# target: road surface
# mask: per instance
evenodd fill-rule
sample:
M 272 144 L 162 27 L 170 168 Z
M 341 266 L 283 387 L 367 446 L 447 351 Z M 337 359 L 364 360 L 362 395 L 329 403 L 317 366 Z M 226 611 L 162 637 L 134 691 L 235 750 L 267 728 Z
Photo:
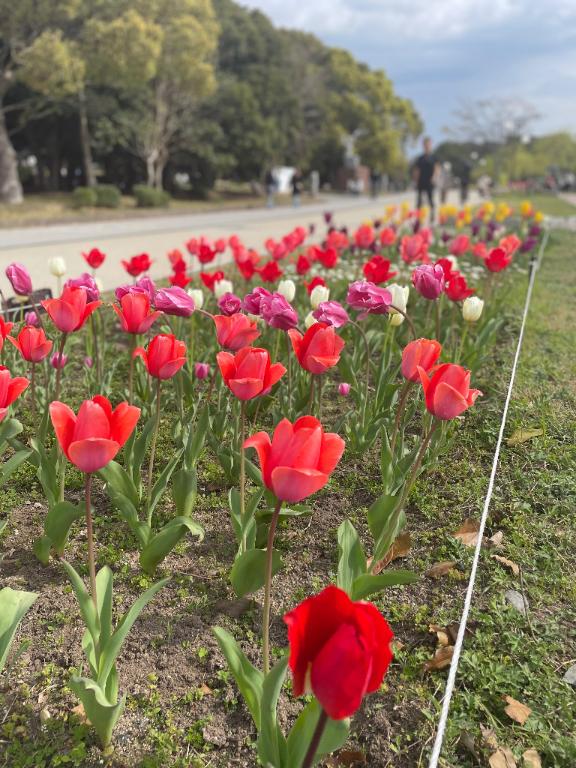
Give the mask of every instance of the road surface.
M 5 266 L 15 261 L 24 264 L 30 272 L 35 288 L 49 287 L 56 291 L 57 281 L 48 271 L 48 261 L 53 255 L 65 258 L 68 270 L 67 277 L 75 277 L 88 268 L 80 255 L 95 246 L 107 254 L 107 260 L 97 272 L 104 289 L 108 290 L 131 280 L 122 267 L 121 260 L 146 251 L 154 261 L 149 274 L 155 279 L 168 276 L 170 270 L 166 254 L 175 247 L 185 251 L 184 244 L 190 238 L 204 235 L 210 238 L 227 237 L 236 233 L 247 246 L 261 250 L 267 237 L 279 238 L 299 225 L 315 224 L 319 233 L 324 233 L 323 212 L 328 210 L 332 211 L 337 224 L 355 227 L 364 221 L 382 215 L 387 205 L 398 204 L 406 200 L 413 204 L 415 193 L 408 192 L 391 195 L 382 195 L 376 200 L 364 197 L 325 197 L 319 202 L 297 208 L 287 207 L 238 210 L 132 219 L 54 225 L 0 230 L 0 288 L 7 297 L 13 293 L 5 276 Z M 208 268 L 213 269 L 219 263 L 215 260 Z M 452 193 L 451 202 L 456 202 L 456 193 Z

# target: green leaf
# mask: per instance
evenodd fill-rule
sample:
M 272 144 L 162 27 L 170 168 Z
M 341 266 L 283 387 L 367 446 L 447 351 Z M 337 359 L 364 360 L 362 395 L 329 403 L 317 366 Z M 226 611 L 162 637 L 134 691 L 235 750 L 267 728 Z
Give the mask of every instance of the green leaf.
M 87 629 L 91 636 L 94 648 L 98 645 L 99 639 L 99 622 L 95 607 L 92 598 L 87 591 L 83 581 L 71 564 L 62 559 L 62 564 L 68 575 L 77 598 L 82 618 Z
M 112 635 L 106 644 L 101 644 L 100 651 L 100 667 L 98 677 L 98 681 L 101 685 L 105 685 L 108 677 L 114 665 L 122 645 L 135 621 L 147 604 L 151 601 L 158 591 L 164 587 L 171 578 L 167 577 L 153 585 L 137 599 L 121 620 L 116 630 Z
M 124 496 L 129 500 L 135 509 L 138 509 L 140 498 L 138 491 L 132 479 L 121 465 L 117 461 L 112 461 L 98 472 L 108 488 L 108 485 L 117 494 Z
M 320 716 L 321 710 L 318 700 L 314 699 L 305 707 L 298 717 L 287 738 L 288 756 L 288 764 L 290 768 L 302 765 L 304 759 Z M 348 738 L 350 727 L 350 721 L 348 718 L 343 720 L 335 721 L 329 718 L 321 739 L 313 765 L 317 763 L 321 756 L 331 753 L 342 747 Z
M 73 676 L 69 682 L 69 687 L 81 701 L 87 717 L 97 733 L 103 747 L 108 747 L 111 741 L 113 731 L 124 709 L 125 703 L 125 696 L 118 702 L 110 702 L 99 684 L 91 679 Z
M 147 448 L 151 438 L 153 428 L 155 421 L 155 417 L 151 417 L 146 423 L 140 435 L 134 439 L 134 441 L 129 459 L 126 457 L 126 463 L 134 484 L 136 488 L 140 489 L 141 477 L 141 470 L 144 460 Z
M 18 467 L 31 456 L 32 451 L 28 449 L 24 449 L 16 452 L 5 462 L 0 467 L 0 487 L 4 484 Z
M 222 628 L 214 627 L 213 631 L 222 652 L 234 677 L 241 694 L 249 710 L 257 730 L 260 730 L 260 716 L 264 677 L 261 671 L 252 665 L 240 648 L 231 634 Z
M 8 418 L 0 422 L 0 446 L 5 441 L 11 439 L 23 431 L 23 426 L 16 418 Z
M 195 536 L 198 536 L 200 541 L 204 538 L 204 530 L 200 524 L 194 521 L 189 517 L 179 516 L 170 521 L 156 534 L 150 539 L 140 554 L 140 564 L 143 570 L 148 573 L 152 573 L 160 562 L 166 557 L 184 536 L 188 532 Z
M 280 768 L 286 764 L 287 752 L 286 740 L 277 721 L 277 705 L 286 674 L 288 661 L 287 656 L 278 662 L 264 679 L 262 691 L 260 723 L 258 742 L 258 755 L 262 765 L 270 765 Z
M 150 514 L 153 512 L 161 498 L 168 484 L 173 473 L 181 459 L 182 454 L 182 450 L 179 450 L 168 463 L 154 484 L 152 490 L 150 505 Z
M 42 536 L 34 541 L 33 548 L 34 554 L 41 564 L 46 565 L 48 564 L 52 547 L 52 540 L 47 536 Z
M 379 541 L 385 531 L 387 531 L 396 519 L 396 515 L 397 507 L 401 500 L 399 496 L 386 494 L 382 494 L 370 507 L 368 511 L 368 523 L 375 542 Z
M 236 594 L 240 597 L 255 592 L 263 586 L 265 582 L 266 549 L 250 549 L 239 556 L 235 561 L 230 574 L 230 580 Z M 272 574 L 278 573 L 283 564 L 279 552 L 274 550 L 272 554 Z
M 9 649 L 18 626 L 23 617 L 36 600 L 38 596 L 37 593 L 22 591 L 16 591 L 9 587 L 4 587 L 0 592 L 0 673 L 4 668 Z
M 411 571 L 405 570 L 390 570 L 376 575 L 372 574 L 364 574 L 355 579 L 350 595 L 352 600 L 361 600 L 387 587 L 414 583 L 419 581 L 419 576 Z
M 337 581 L 337 585 L 351 596 L 354 580 L 366 572 L 366 558 L 359 538 L 357 532 L 352 524 L 349 520 L 344 520 L 338 528 L 338 537 L 339 555 Z
M 186 517 L 191 517 L 196 502 L 197 492 L 197 473 L 195 469 L 182 469 L 175 473 L 172 482 L 172 489 L 173 497 L 178 515 Z
M 8 518 L 5 519 L 1 520 L 0 521 L 0 535 L 2 534 L 4 530 L 8 523 Z
M 202 410 L 196 423 L 195 428 L 191 433 L 186 447 L 185 460 L 185 465 L 188 470 L 194 468 L 203 449 L 210 423 L 209 412 L 207 404 Z
M 62 501 L 49 508 L 44 525 L 44 530 L 46 535 L 51 541 L 58 555 L 62 555 L 67 542 L 70 529 L 74 521 L 81 519 L 86 514 L 83 505 L 75 505 L 66 501 Z

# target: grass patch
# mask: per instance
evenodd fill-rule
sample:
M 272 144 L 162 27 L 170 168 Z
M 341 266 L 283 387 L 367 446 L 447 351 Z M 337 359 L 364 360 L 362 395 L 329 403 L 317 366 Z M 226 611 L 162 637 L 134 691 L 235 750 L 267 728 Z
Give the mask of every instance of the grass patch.
M 529 200 L 536 209 L 547 215 L 554 216 L 572 216 L 576 215 L 576 206 L 559 197 L 553 193 L 529 194 L 515 193 L 507 192 L 494 196 L 498 199 L 509 203 L 513 206 L 517 206 L 525 200 Z

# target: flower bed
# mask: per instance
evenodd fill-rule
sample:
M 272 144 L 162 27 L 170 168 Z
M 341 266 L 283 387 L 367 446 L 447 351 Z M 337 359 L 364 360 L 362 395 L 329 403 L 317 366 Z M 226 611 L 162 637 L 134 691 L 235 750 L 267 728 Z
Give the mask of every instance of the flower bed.
M 158 754 L 168 733 L 181 761 L 214 746 L 225 750 L 220 765 L 270 764 L 277 766 L 311 765 L 324 754 L 343 748 L 356 711 L 370 755 L 377 753 L 377 711 L 393 711 L 389 670 L 394 621 L 384 619 L 407 594 L 422 594 L 421 575 L 393 564 L 406 553 L 411 491 L 429 475 L 465 425 L 467 411 L 481 394 L 473 385 L 502 330 L 505 292 L 526 266 L 541 234 L 536 212 L 527 206 L 516 215 L 507 206 L 486 204 L 476 211 L 444 209 L 436 231 L 424 226 L 419 213 L 388 210 L 385 221 L 367 224 L 351 234 L 328 223 L 319 245 L 307 245 L 311 233 L 300 227 L 279 242 L 266 241 L 267 258 L 248 249 L 234 236 L 228 242 L 188 241 L 189 260 L 180 252 L 171 253 L 171 287 L 159 289 L 144 275 L 151 263 L 145 253 L 124 263 L 135 282 L 117 289 L 112 313 L 104 306 L 92 275 L 69 281 L 60 297 L 42 302 L 48 316 L 35 312 L 22 328 L 4 326 L 2 409 L 30 398 L 21 415 L 24 427 L 2 410 L 6 487 L 26 482 L 41 487 L 46 506 L 40 520 L 22 507 L 11 515 L 26 543 L 8 573 L 39 595 L 25 621 L 61 614 L 61 654 L 38 633 L 28 656 L 57 665 L 58 710 L 73 709 L 72 693 L 82 703 L 61 730 L 83 755 L 95 759 L 94 732 L 119 765 L 140 764 L 149 749 L 137 736 L 143 727 L 156 734 Z M 190 261 L 206 265 L 227 248 L 234 258 L 229 274 L 201 272 L 204 290 L 189 290 Z M 27 270 L 14 264 L 9 275 L 16 293 L 31 293 Z M 445 666 L 450 656 L 440 647 L 429 668 Z M 103 255 L 93 251 L 85 258 L 95 272 Z M 280 691 L 289 666 L 293 688 Z M 75 596 L 87 634 L 81 644 L 81 626 Z M 79 740 L 70 729 L 84 720 Z M 242 698 L 235 702 L 233 680 Z

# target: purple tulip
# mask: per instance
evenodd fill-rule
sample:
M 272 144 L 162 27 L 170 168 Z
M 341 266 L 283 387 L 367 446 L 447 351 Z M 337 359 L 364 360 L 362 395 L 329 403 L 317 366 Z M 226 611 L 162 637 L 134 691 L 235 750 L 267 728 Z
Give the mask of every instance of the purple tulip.
M 60 354 L 59 352 L 55 352 L 51 357 L 50 361 L 51 365 L 55 369 L 63 369 L 68 361 L 68 356 L 65 354 Z
M 481 223 L 476 220 L 474 220 L 471 225 L 471 233 L 473 237 L 476 237 L 480 231 L 480 224 Z
M 348 383 L 343 382 L 339 384 L 338 389 L 338 393 L 342 396 L 346 397 L 350 394 L 351 385 Z
M 34 311 L 30 311 L 25 313 L 25 324 L 29 326 L 39 327 L 39 321 L 37 313 Z
M 353 283 L 349 286 L 347 296 L 347 303 L 354 309 L 361 312 L 357 319 L 363 319 L 369 314 L 386 314 L 392 302 L 392 294 L 388 289 L 380 287 L 369 281 L 361 280 Z
M 132 293 L 140 293 L 148 295 L 151 302 L 154 302 L 156 291 L 156 287 L 152 279 L 147 276 L 144 276 L 138 280 L 135 284 L 128 284 L 120 286 L 115 290 L 115 295 L 119 302 L 124 295 Z
M 84 358 L 84 364 L 87 368 L 91 369 L 93 366 L 93 361 L 92 357 L 88 356 L 87 356 L 85 357 Z
M 331 325 L 336 328 L 342 327 L 349 322 L 349 318 L 348 314 L 342 305 L 336 301 L 326 301 L 319 304 L 317 309 L 312 314 L 317 321 Z
M 278 293 L 274 293 L 267 297 L 263 297 L 260 304 L 260 313 L 266 323 L 271 327 L 285 331 L 296 327 L 298 323 L 298 316 L 296 311 L 283 295 Z
M 202 380 L 206 378 L 210 375 L 210 368 L 209 364 L 205 363 L 195 363 L 195 375 L 197 379 Z
M 242 308 L 242 300 L 234 294 L 230 292 L 225 292 L 218 300 L 217 304 L 220 311 L 227 316 L 231 316 L 240 312 Z
M 520 247 L 520 253 L 527 253 L 533 250 L 537 244 L 537 238 L 533 237 L 527 237 L 522 243 Z
M 183 288 L 176 286 L 158 289 L 154 298 L 155 309 L 160 310 L 169 315 L 189 318 L 195 310 L 195 304 L 193 299 Z
M 25 266 L 18 263 L 12 263 L 7 267 L 5 272 L 6 276 L 10 282 L 14 291 L 18 295 L 27 296 L 31 294 L 33 289 L 31 278 Z
M 250 293 L 245 296 L 242 305 L 245 312 L 254 315 L 260 315 L 260 306 L 261 302 L 264 297 L 269 297 L 272 295 L 270 291 L 262 287 L 258 286 Z
M 452 237 L 449 232 L 443 231 L 441 235 L 441 241 L 445 244 L 449 242 L 452 238 Z
M 323 215 L 325 223 L 328 225 L 332 222 L 333 217 L 333 213 L 329 211 L 325 211 Z
M 443 293 L 445 286 L 445 282 L 444 271 L 441 265 L 437 264 L 433 265 L 427 264 L 417 266 L 412 275 L 412 281 L 415 288 L 424 298 L 431 300 L 435 300 Z
M 542 230 L 540 226 L 536 224 L 533 224 L 529 229 L 528 233 L 529 237 L 539 237 L 541 233 Z
M 67 280 L 64 285 L 64 287 L 78 287 L 83 288 L 86 292 L 88 301 L 97 301 L 100 297 L 100 292 L 97 284 L 93 276 L 88 273 L 83 273 L 80 277 Z

